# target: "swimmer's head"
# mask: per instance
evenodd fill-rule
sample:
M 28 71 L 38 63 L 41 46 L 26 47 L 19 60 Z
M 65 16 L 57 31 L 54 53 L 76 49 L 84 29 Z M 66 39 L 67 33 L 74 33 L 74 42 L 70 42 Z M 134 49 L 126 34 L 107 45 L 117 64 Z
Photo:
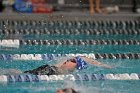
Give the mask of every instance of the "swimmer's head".
M 71 70 L 76 68 L 77 64 L 75 59 L 70 59 L 66 61 L 62 64 L 62 66 L 61 67 L 65 69 Z
M 74 89 L 70 88 L 64 88 L 66 89 L 61 89 L 56 91 L 56 93 L 78 93 L 80 92 L 76 92 Z

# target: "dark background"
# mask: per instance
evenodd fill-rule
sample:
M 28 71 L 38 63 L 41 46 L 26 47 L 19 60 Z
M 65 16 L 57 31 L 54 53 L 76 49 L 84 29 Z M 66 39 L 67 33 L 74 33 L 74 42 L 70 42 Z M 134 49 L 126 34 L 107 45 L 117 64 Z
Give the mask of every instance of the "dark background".
M 123 10 L 128 11 L 134 11 L 135 13 L 136 9 L 136 8 L 140 8 L 140 0 L 101 0 L 101 6 L 104 7 L 118 5 L 123 12 Z M 88 8 L 89 6 L 88 1 L 90 0 L 64 0 L 65 2 L 65 4 L 64 5 L 60 5 L 58 4 L 58 0 L 46 0 L 48 3 L 53 5 L 57 7 L 57 6 L 60 7 L 60 6 L 65 8 L 61 8 L 61 9 L 72 8 L 78 8 L 76 9 L 81 8 L 83 7 L 84 8 Z
M 107 5 L 111 5 L 109 4 L 117 5 L 115 4 L 120 5 L 132 5 L 133 0 L 101 0 L 101 3 Z M 64 0 L 66 4 L 88 4 L 88 0 Z M 58 0 L 46 0 L 48 3 L 57 4 Z M 137 2 L 139 5 L 140 7 L 140 0 L 136 0 L 134 1 L 138 1 Z M 81 2 L 80 3 L 80 1 L 81 1 Z
M 130 11 L 130 10 L 135 12 L 136 10 L 136 8 L 140 8 L 140 0 L 101 0 L 101 6 L 104 7 L 118 5 L 121 9 L 122 11 L 123 9 L 126 10 Z M 60 10 L 71 9 L 72 11 L 72 8 L 80 9 L 83 8 L 88 8 L 89 6 L 88 1 L 90 0 L 64 0 L 65 4 L 61 5 L 58 4 L 58 0 L 46 0 L 47 3 L 52 4 L 55 8 L 56 6 L 56 11 L 57 9 Z M 2 0 L 0 0 L 0 11 L 2 11 L 3 7 L 1 3 Z

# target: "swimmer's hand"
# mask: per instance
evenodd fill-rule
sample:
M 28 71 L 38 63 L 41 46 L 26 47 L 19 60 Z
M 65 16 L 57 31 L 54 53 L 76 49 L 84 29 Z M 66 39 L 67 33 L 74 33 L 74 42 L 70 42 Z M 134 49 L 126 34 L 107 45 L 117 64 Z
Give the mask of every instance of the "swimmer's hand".
M 110 69 L 114 68 L 113 67 L 106 64 L 104 64 L 95 60 L 91 59 L 93 58 L 82 57 L 84 56 L 80 57 L 87 62 L 96 66 L 105 68 Z
M 1 70 L 0 68 L 0 74 L 9 75 L 15 75 L 22 74 L 22 71 L 14 69 L 3 69 Z

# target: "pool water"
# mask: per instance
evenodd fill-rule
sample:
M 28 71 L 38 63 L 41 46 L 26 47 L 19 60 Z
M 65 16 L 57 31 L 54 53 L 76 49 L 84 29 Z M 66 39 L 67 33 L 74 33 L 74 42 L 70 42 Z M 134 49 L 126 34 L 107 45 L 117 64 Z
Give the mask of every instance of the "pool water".
M 60 88 L 64 88 L 65 86 L 69 87 L 73 86 L 72 87 L 76 88 L 84 93 L 88 92 L 89 93 L 139 93 L 139 81 L 136 80 L 132 81 L 114 81 L 116 80 L 111 81 L 107 80 L 107 81 L 102 80 L 104 81 L 81 81 L 73 82 L 69 81 L 47 82 L 44 81 L 40 82 L 36 82 L 28 83 L 30 82 L 22 83 L 1 83 L 0 86 L 0 92 L 7 93 L 46 93 L 54 93 L 55 90 Z M 139 60 L 113 60 L 110 59 L 106 60 L 98 60 L 100 61 L 113 66 L 115 66 L 117 67 L 110 70 L 91 66 L 85 71 L 77 72 L 74 73 L 82 74 L 89 73 L 87 74 L 94 73 L 98 73 L 96 74 L 104 73 L 102 74 L 111 73 L 116 73 L 114 74 L 121 73 L 140 73 L 139 66 L 140 68 L 140 65 Z M 23 71 L 35 68 L 44 64 L 49 63 L 47 64 L 51 64 L 55 63 L 53 61 L 49 62 L 39 61 L 1 61 L 1 62 L 0 68 L 3 69 L 10 68 L 14 68 L 19 69 Z
M 0 83 L 0 93 L 54 93 L 56 89 L 58 89 L 66 87 L 73 87 L 77 89 L 78 90 L 83 91 L 80 93 L 133 93 L 139 93 L 139 81 L 135 80 L 124 81 L 110 80 L 105 80 L 100 81 L 75 81 L 77 82 L 68 81 L 48 82 L 50 81 L 45 82 L 45 81 L 40 82 L 36 82 L 12 83 Z M 140 51 L 139 45 L 88 45 L 84 46 L 80 45 L 81 46 L 71 45 L 58 45 L 60 46 L 54 45 L 47 46 L 43 45 L 36 45 L 32 46 L 26 45 L 21 45 L 19 49 L 13 48 L 8 48 L 0 47 L 0 54 L 52 54 L 58 54 L 79 53 L 139 53 Z M 115 73 L 113 74 L 122 73 L 140 73 L 140 64 L 139 59 L 98 59 L 98 61 L 108 64 L 114 67 L 113 69 L 106 69 L 98 67 L 93 66 L 89 66 L 89 68 L 85 70 L 79 72 L 75 71 L 74 74 L 78 73 L 81 74 L 85 74 L 85 73 L 89 74 L 93 73 L 100 74 Z M 140 35 L 88 35 L 40 35 L 42 36 L 36 35 L 22 35 L 20 36 L 10 36 L 10 38 L 23 39 L 44 39 L 42 40 L 49 39 L 57 40 L 64 39 L 100 39 L 116 39 L 114 40 L 123 39 L 130 40 L 130 39 L 134 40 L 138 40 L 140 39 Z M 7 60 L 0 60 L 0 69 L 9 69 L 13 68 L 15 69 L 19 69 L 22 71 L 33 69 L 42 65 L 47 64 L 54 64 L 57 62 L 55 61 L 27 61 Z M 8 37 L 4 35 L 0 35 L 0 39 L 4 39 Z

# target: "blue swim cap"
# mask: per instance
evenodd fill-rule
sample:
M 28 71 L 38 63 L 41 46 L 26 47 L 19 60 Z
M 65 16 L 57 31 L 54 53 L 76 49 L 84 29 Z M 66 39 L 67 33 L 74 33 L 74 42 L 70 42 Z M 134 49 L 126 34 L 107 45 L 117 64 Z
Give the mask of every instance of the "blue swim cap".
M 87 66 L 87 62 L 85 61 L 81 58 L 80 57 L 76 57 L 77 69 L 80 70 L 85 69 L 89 66 Z

